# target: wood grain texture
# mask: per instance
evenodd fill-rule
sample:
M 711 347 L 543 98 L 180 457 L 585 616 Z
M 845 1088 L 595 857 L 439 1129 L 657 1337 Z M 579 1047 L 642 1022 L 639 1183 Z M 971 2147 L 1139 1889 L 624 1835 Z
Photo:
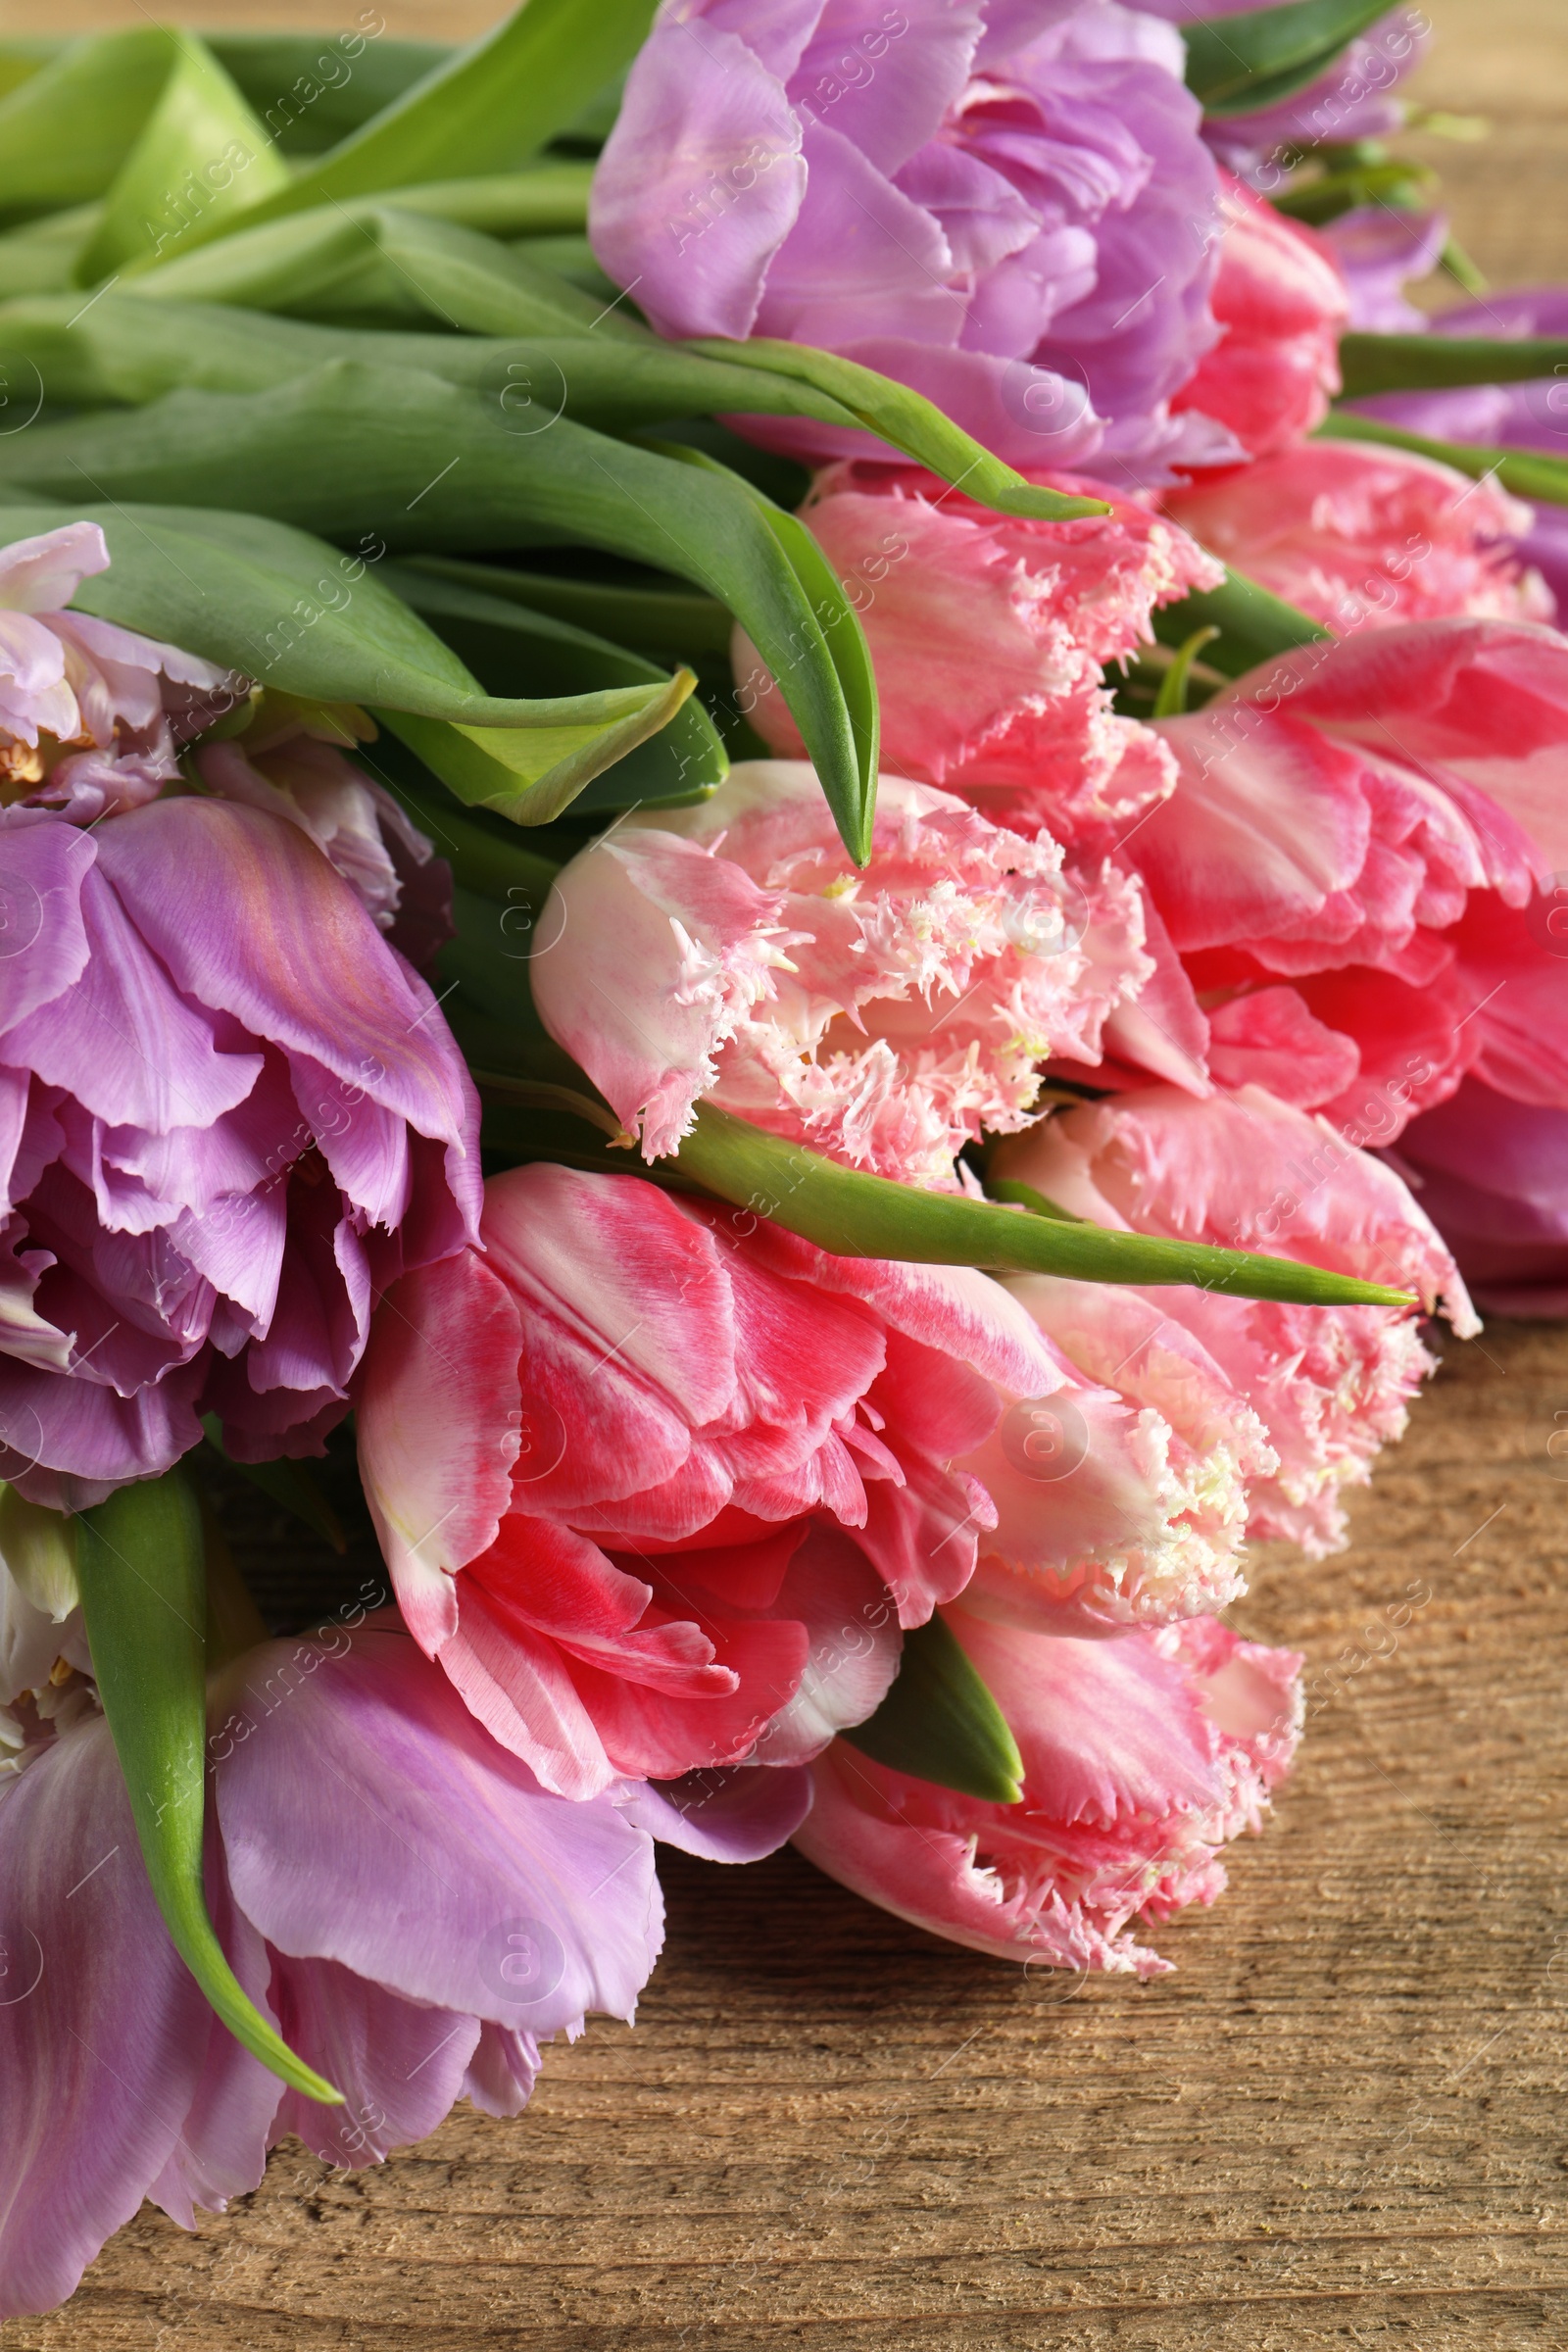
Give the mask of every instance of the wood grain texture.
M 258 2192 L 188 2238 L 150 2209 L 112 2242 L 65 2311 L 0 2329 L 0 2352 L 743 2352 L 773 2346 L 861 2352 L 1307 2352 L 1354 2344 L 1416 2352 L 1568 2345 L 1568 1869 L 1563 1831 L 1568 1774 L 1568 1331 L 1502 1326 L 1447 1351 L 1441 1375 L 1355 1511 L 1352 1549 L 1317 1568 L 1272 1552 L 1234 1618 L 1247 1633 L 1303 1647 L 1313 1695 L 1305 1749 L 1264 1838 L 1235 1848 L 1231 1890 L 1217 1909 L 1155 1934 L 1180 1973 L 1150 1985 L 1024 1974 L 944 1946 L 860 1904 L 790 1854 L 741 1873 L 668 1859 L 669 1943 L 634 2033 L 603 2022 L 551 2058 L 531 2109 L 512 2125 L 460 2113 L 422 2145 L 347 2181 L 289 2142 Z M 1500 127 L 1491 148 L 1445 149 L 1458 231 L 1501 284 L 1559 270 L 1568 38 L 1562 0 L 1432 0 L 1440 40 L 1422 82 L 1430 104 L 1491 113 Z M 485 9 L 387 6 L 394 30 L 468 30 Z M 50 24 L 125 21 L 130 8 L 55 4 Z M 231 21 L 310 22 L 315 10 L 250 5 Z M 38 26 L 44 12 L 10 1 L 0 27 Z

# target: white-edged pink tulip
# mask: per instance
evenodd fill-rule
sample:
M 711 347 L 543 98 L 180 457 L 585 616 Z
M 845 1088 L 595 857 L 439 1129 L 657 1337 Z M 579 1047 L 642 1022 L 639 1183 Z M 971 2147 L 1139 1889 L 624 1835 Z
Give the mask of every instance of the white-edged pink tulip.
M 1095 1064 L 1108 1016 L 1133 999 L 1154 967 L 1143 951 L 1144 906 L 1136 880 L 1096 864 L 1069 875 L 1049 837 L 1026 840 L 933 787 L 882 778 L 870 865 L 860 873 L 841 845 L 812 769 L 803 762 L 745 762 L 702 807 L 620 825 L 574 858 L 556 880 L 530 975 L 543 1023 L 594 1081 L 651 1161 L 675 1150 L 702 1099 L 856 1166 L 926 1185 L 954 1187 L 954 1155 L 983 1128 L 1005 1133 L 1028 1122 L 1038 1092 L 1038 1064 L 1055 1054 Z
M 1165 1974 L 1173 1964 L 1135 1939 L 1136 1925 L 1164 1920 L 1193 1902 L 1211 1903 L 1227 1883 L 1221 1849 L 1244 1830 L 1258 1830 L 1272 1789 L 1288 1771 L 1302 1721 L 1298 1654 L 1245 1641 L 1211 1617 L 1105 1641 L 1078 1641 L 992 1625 L 957 1607 L 944 1616 L 1002 1707 L 1023 1756 L 1023 1800 L 1011 1805 L 986 1802 L 887 1768 L 840 1740 L 813 1765 L 814 1804 L 794 1842 L 821 1870 L 886 1909 L 936 1935 L 1001 1959 L 1086 1971 Z

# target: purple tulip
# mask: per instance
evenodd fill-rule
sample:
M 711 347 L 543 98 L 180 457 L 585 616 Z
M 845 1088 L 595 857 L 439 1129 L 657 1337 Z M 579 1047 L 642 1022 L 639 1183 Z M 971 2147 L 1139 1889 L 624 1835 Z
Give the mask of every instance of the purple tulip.
M 270 2145 L 293 2132 L 320 2161 L 355 2170 L 430 2132 L 460 2096 L 492 2115 L 519 2112 L 539 2072 L 541 2040 L 579 2034 L 589 2011 L 629 2019 L 662 1941 L 662 1900 L 653 1866 L 655 1835 L 716 1860 L 743 1860 L 772 1849 L 800 1826 L 810 1796 L 804 1771 L 710 1774 L 697 1804 L 631 1782 L 578 1804 L 543 1791 L 526 1765 L 497 1745 L 390 1615 L 247 1650 L 213 1678 L 207 1890 L 220 1940 L 251 2000 L 346 2097 L 343 2107 L 320 2106 L 286 2088 L 227 2034 L 173 1949 L 150 1893 L 108 1727 L 97 1706 L 77 1625 L 32 1607 L 0 1568 L 0 1623 L 14 1674 L 0 1689 L 0 2320 L 62 2302 L 110 2233 L 150 2197 L 182 2226 L 258 2186 Z
M 1405 283 L 1425 277 L 1439 264 L 1448 236 L 1448 219 L 1441 213 L 1400 211 L 1379 203 L 1354 207 L 1323 225 L 1319 232 L 1335 253 L 1344 273 L 1349 298 L 1349 325 L 1355 329 L 1382 332 L 1425 332 L 1432 322 L 1403 296 Z
M 589 227 L 600 262 L 667 335 L 786 337 L 842 352 L 916 387 L 1010 462 L 1035 469 L 1105 456 L 1145 462 L 1237 455 L 1224 432 L 1200 415 L 1170 419 L 1165 405 L 1217 336 L 1208 309 L 1216 179 L 1174 28 L 1106 0 L 665 0 L 628 79 L 624 105 L 596 175 Z M 769 430 L 811 457 L 865 454 L 865 437 L 807 424 Z
M 109 561 L 97 526 L 79 523 L 0 552 L 0 762 L 11 784 L 0 832 L 0 1475 L 54 1507 L 83 1508 L 124 1481 L 162 1472 L 201 1438 L 201 1414 L 218 1413 L 240 1459 L 314 1451 L 344 1412 L 376 1298 L 400 1272 L 457 1250 L 476 1232 L 480 1184 L 473 1088 L 427 987 L 380 930 L 403 913 L 401 873 L 425 884 L 446 871 L 341 755 L 300 733 L 259 743 L 253 762 L 220 746 L 206 782 L 234 798 L 156 797 L 178 775 L 173 741 L 191 699 L 235 685 L 210 664 L 63 608 L 84 574 Z
M 1391 1156 L 1416 1188 L 1420 1202 L 1447 1241 L 1479 1305 L 1489 1312 L 1536 1319 L 1568 1317 L 1568 1109 L 1509 1100 L 1472 1077 L 1449 1100 L 1411 1122 Z

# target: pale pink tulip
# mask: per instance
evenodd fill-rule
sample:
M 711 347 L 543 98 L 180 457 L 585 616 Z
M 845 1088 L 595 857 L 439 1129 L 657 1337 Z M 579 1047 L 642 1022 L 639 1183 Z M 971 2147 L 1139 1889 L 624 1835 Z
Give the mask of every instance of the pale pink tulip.
M 1259 1830 L 1270 1792 L 1288 1771 L 1302 1721 L 1298 1654 L 1244 1641 L 1209 1617 L 1106 1641 L 1076 1641 L 990 1625 L 958 1607 L 944 1615 L 1001 1705 L 1024 1759 L 1022 1802 L 992 1805 L 882 1766 L 840 1740 L 812 1767 L 816 1798 L 795 1844 L 830 1876 L 915 1926 L 1000 1959 L 1078 1970 L 1161 1975 L 1173 1965 L 1135 1939 L 1132 1928 L 1214 1899 L 1227 1884 L 1221 1849 L 1244 1830 Z
M 998 1150 L 995 1170 L 1102 1224 L 1294 1257 L 1409 1291 L 1428 1312 L 1440 1304 L 1461 1337 L 1480 1328 L 1451 1255 L 1394 1169 L 1349 1144 L 1332 1127 L 1249 1085 L 1236 1096 L 1199 1101 L 1170 1087 L 1126 1094 L 1058 1113 Z M 1339 1547 L 1345 1540 L 1344 1488 L 1366 1481 L 1377 1452 L 1404 1431 L 1407 1402 L 1434 1362 L 1419 1337 L 1415 1312 L 1378 1306 L 1309 1307 L 1227 1297 L 1214 1289 L 1185 1288 L 1145 1294 L 1162 1318 L 1196 1340 L 1238 1398 L 1255 1413 L 1279 1467 L 1247 1483 L 1248 1533 L 1291 1538 L 1315 1554 Z
M 1165 512 L 1213 553 L 1340 634 L 1448 615 L 1550 620 L 1555 604 L 1538 573 L 1520 570 L 1513 545 L 1533 528 L 1533 511 L 1487 479 L 1479 482 L 1415 453 L 1366 442 L 1306 442 L 1166 497 Z
M 83 578 L 109 568 L 110 553 L 99 525 L 81 521 L 0 548 L 0 774 L 7 803 L 21 799 L 63 809 L 75 821 L 86 822 L 154 798 L 179 772 L 165 702 L 208 697 L 220 710 L 232 702 L 238 682 L 226 671 L 190 655 L 83 612 L 66 610 Z
M 803 762 L 750 762 L 737 767 L 707 804 L 617 827 L 571 861 L 558 878 L 542 931 L 557 944 L 533 959 L 531 982 L 541 1020 L 598 1086 L 650 1161 L 675 1150 L 705 1097 L 767 1129 L 879 1173 L 952 1189 L 955 1153 L 982 1128 L 1004 1132 L 1026 1123 L 1038 1093 L 1038 1063 L 1054 1054 L 1095 1064 L 1108 1015 L 1130 1001 L 1154 967 L 1143 951 L 1143 908 L 1136 882 L 1097 861 L 1065 876 L 1054 842 L 1023 839 L 931 786 L 882 779 L 870 865 L 861 874 L 842 848 L 812 770 Z
M 1151 641 L 1153 609 L 1221 580 L 1222 568 L 1185 534 L 1134 500 L 1115 501 L 1110 514 L 1058 523 L 1007 517 L 987 510 L 917 469 L 850 464 L 823 472 L 801 511 L 856 603 L 875 665 L 882 709 L 882 758 L 886 771 L 967 793 L 976 786 L 1016 788 L 1011 794 L 981 794 L 979 806 L 1022 830 L 1066 832 L 1097 819 L 1126 823 L 1170 786 L 1172 770 L 1157 738 L 1114 711 L 1102 672 Z M 737 630 L 734 661 L 742 705 L 772 750 L 796 758 L 804 749 L 793 718 L 749 640 Z M 1103 496 L 1097 483 L 1052 474 L 1033 477 L 1069 492 Z
M 1280 1467 L 1260 1417 L 1181 1316 L 1183 1292 L 1146 1295 L 1114 1285 L 1022 1275 L 1006 1283 L 1070 1371 L 1073 1385 L 1044 1397 L 1011 1400 L 996 1431 L 963 1465 L 981 1479 L 997 1510 L 997 1526 L 984 1539 L 963 1605 L 977 1613 L 1037 1631 L 1093 1635 L 1216 1611 L 1245 1590 L 1241 1561 L 1252 1495 Z
M 982 1486 L 955 1464 L 985 1442 L 1007 1396 L 1044 1396 L 1071 1377 L 1022 1309 L 999 1285 L 970 1270 L 832 1257 L 752 1215 L 667 1195 L 643 1181 L 535 1164 L 490 1180 L 481 1231 L 485 1247 L 400 1283 L 376 1320 L 358 1398 L 361 1469 L 406 1621 L 491 1733 L 564 1794 L 592 1795 L 625 1773 L 662 1779 L 755 1754 L 767 1764 L 800 1761 L 878 1705 L 897 1668 L 901 1633 L 963 1588 L 993 1510 Z

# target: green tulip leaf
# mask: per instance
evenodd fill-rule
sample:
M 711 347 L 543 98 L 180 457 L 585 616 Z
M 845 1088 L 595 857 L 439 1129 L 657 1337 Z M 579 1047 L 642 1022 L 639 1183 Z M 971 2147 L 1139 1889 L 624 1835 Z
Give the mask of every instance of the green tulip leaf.
M 412 565 L 389 565 L 382 580 L 439 635 L 492 694 L 516 696 L 541 695 L 548 691 L 588 694 L 611 688 L 669 686 L 668 670 L 574 625 Z M 684 699 L 663 724 L 587 786 L 573 806 L 575 817 L 621 808 L 674 806 L 701 800 L 717 787 L 729 769 L 722 739 L 699 700 Z
M 288 187 L 253 208 L 252 219 L 264 220 L 459 173 L 508 172 L 528 162 L 555 132 L 571 122 L 638 49 L 653 17 L 653 0 L 528 0 L 490 33 L 449 57 L 328 153 L 306 167 Z M 204 235 L 221 235 L 228 223 L 215 222 Z
M 194 1494 L 179 1471 L 125 1487 L 78 1518 L 77 1572 L 94 1675 L 122 1770 L 151 1888 L 174 1944 L 219 2017 L 240 2043 L 290 2086 L 318 2102 L 340 2104 L 343 2095 L 295 2055 L 256 2010 L 223 1955 L 207 1909 L 203 1884 L 206 1730 L 206 1568 L 200 1514 Z
M 889 1768 L 988 1802 L 1009 1804 L 1022 1801 L 1023 1763 L 1013 1734 L 983 1680 L 943 1618 L 935 1613 L 925 1625 L 905 1632 L 899 1673 L 879 1707 L 866 1721 L 838 1735 L 846 1742 Z
M 682 669 L 657 689 L 611 690 L 575 699 L 599 712 L 592 721 L 534 722 L 523 728 L 471 727 L 399 710 L 372 709 L 377 719 L 409 746 L 465 805 L 492 809 L 521 826 L 551 823 L 607 768 L 648 741 L 674 718 L 697 682 L 692 671 Z
M 1186 83 L 1212 117 L 1245 114 L 1275 106 L 1320 77 L 1350 41 L 1388 13 L 1387 0 L 1286 0 L 1286 4 L 1241 14 L 1186 23 L 1181 26 L 1187 49 Z
M 425 374 L 336 362 L 261 396 L 174 392 L 132 416 L 81 417 L 0 439 L 0 497 L 74 498 L 225 508 L 219 535 L 233 535 L 237 509 L 354 543 L 378 534 L 400 551 L 463 552 L 535 544 L 585 543 L 686 577 L 723 601 L 742 623 L 785 697 L 852 853 L 863 857 L 876 747 L 869 719 L 870 669 L 858 620 L 814 540 L 747 482 L 686 449 L 678 459 L 596 433 L 564 416 L 516 433 L 504 413 L 466 389 Z M 361 691 L 346 680 L 293 691 L 386 706 L 393 696 Z M 531 723 L 495 706 L 470 716 L 489 725 Z M 168 580 L 169 604 L 195 617 L 199 601 Z M 206 651 L 197 639 L 169 627 L 155 632 Z M 298 637 L 320 636 L 318 624 L 303 620 Z M 531 724 L 551 723 L 548 710 L 537 707 Z
M 108 192 L 98 229 L 76 263 L 77 281 L 88 286 L 117 270 L 148 267 L 227 218 L 290 183 L 291 174 L 266 125 L 260 122 L 203 42 L 192 34 L 175 34 L 172 66 L 157 102 Z
M 1416 1302 L 1405 1293 L 1291 1260 L 1022 1212 L 1001 1204 L 928 1192 L 848 1168 L 704 1102 L 673 1163 L 687 1175 L 748 1215 L 767 1218 L 835 1254 L 1038 1272 L 1137 1286 L 1188 1285 L 1228 1296 L 1328 1305 L 1376 1304 L 1408 1307 Z
M 1028 518 L 1057 520 L 1108 514 L 1104 501 L 1071 495 L 1031 483 L 955 423 L 931 402 L 913 390 L 853 361 L 808 345 L 760 337 L 743 342 L 708 339 L 679 346 L 734 368 L 749 368 L 808 384 L 837 404 L 858 427 L 885 440 L 980 503 L 997 511 Z
M 133 151 L 169 80 L 177 57 L 177 35 L 150 24 L 74 42 L 43 69 L 0 99 L 0 215 L 34 215 L 82 204 L 105 195 Z
M 1339 347 L 1344 398 L 1357 398 L 1379 393 L 1531 380 L 1568 371 L 1568 338 L 1486 338 L 1440 334 L 1352 332 L 1342 335 Z
M 1213 591 L 1197 591 L 1160 609 L 1152 616 L 1153 633 L 1160 642 L 1180 651 L 1198 631 L 1211 628 L 1217 633 L 1205 642 L 1204 662 L 1230 676 L 1240 676 L 1264 660 L 1303 644 L 1329 640 L 1332 633 L 1308 615 L 1247 576 L 1227 568 L 1225 583 Z
M 316 155 L 340 143 L 447 62 L 453 51 L 444 44 L 349 31 L 325 34 L 275 32 L 206 33 L 207 45 L 249 103 L 272 130 L 284 152 Z

